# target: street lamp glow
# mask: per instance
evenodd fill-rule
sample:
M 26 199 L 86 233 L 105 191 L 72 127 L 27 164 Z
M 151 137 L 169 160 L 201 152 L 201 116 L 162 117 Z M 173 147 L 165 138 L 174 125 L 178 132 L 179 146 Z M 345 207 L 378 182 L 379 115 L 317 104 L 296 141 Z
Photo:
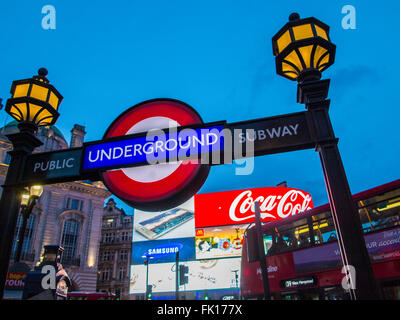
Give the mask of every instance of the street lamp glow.
M 30 195 L 28 191 L 26 190 L 25 189 L 21 195 L 21 206 L 25 207 L 28 206 L 29 201 L 30 199 Z
M 45 68 L 39 68 L 38 75 L 28 79 L 13 81 L 10 92 L 12 96 L 6 103 L 6 112 L 21 124 L 28 125 L 36 131 L 38 126 L 46 126 L 55 124 L 59 116 L 58 109 L 63 98 L 56 88 L 49 84 L 49 81 L 46 77 L 48 73 Z
M 291 80 L 302 82 L 306 80 L 319 80 L 321 77 L 321 72 L 325 70 L 334 63 L 336 47 L 330 40 L 329 35 L 329 26 L 312 17 L 303 19 L 296 13 L 292 13 L 289 18 L 289 22 L 272 38 L 273 49 L 273 53 L 276 58 L 276 72 L 280 75 Z
M 43 186 L 39 185 L 35 185 L 37 186 L 32 186 L 29 188 L 30 196 L 32 197 L 39 198 L 42 194 L 43 190 Z

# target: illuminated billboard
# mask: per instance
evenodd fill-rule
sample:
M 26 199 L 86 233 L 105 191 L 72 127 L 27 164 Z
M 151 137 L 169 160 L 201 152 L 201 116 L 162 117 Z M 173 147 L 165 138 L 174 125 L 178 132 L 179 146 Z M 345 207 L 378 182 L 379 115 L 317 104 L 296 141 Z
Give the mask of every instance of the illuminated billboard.
M 133 242 L 138 242 L 169 239 L 189 237 L 194 237 L 194 219 L 195 215 L 194 210 L 194 198 L 192 198 L 178 207 L 166 211 L 154 212 L 141 211 L 136 209 L 135 214 L 133 237 L 132 238 Z
M 194 237 L 191 238 L 178 238 L 161 240 L 149 241 L 137 242 L 133 243 L 132 250 L 131 263 L 132 265 L 143 264 L 146 259 L 144 256 L 148 256 L 152 258 L 150 263 L 157 263 L 176 262 L 176 254 L 179 250 L 179 261 L 185 261 L 194 260 L 195 258 Z
M 240 284 L 240 258 L 233 258 L 229 259 L 222 259 L 206 260 L 190 261 L 181 263 L 189 267 L 188 278 L 188 284 L 179 287 L 179 291 L 212 290 L 217 289 L 238 288 Z M 152 287 L 152 293 L 171 292 L 175 292 L 175 263 L 165 263 L 153 264 L 150 262 L 148 268 L 148 282 Z M 143 294 L 146 290 L 146 265 L 132 265 L 130 276 L 130 294 Z
M 166 211 L 156 212 L 150 212 L 135 210 L 135 220 L 132 241 L 132 253 L 130 279 L 130 294 L 142 294 L 146 292 L 146 274 L 148 269 L 148 282 L 152 287 L 153 293 L 164 293 L 175 292 L 176 270 L 176 254 L 179 250 L 179 264 L 189 266 L 188 277 L 189 281 L 186 285 L 180 286 L 179 291 L 193 291 L 225 289 L 234 289 L 239 287 L 240 281 L 236 276 L 240 274 L 240 265 L 242 250 L 243 236 L 250 223 L 254 222 L 254 211 L 252 205 L 256 200 L 260 201 L 261 215 L 264 221 L 272 221 L 281 219 L 309 209 L 313 207 L 311 196 L 306 192 L 296 189 L 279 187 L 240 190 L 196 195 L 180 206 Z M 145 264 L 146 256 L 152 257 L 147 265 Z
M 296 189 L 284 187 L 267 187 L 263 188 L 259 188 L 239 190 L 195 195 L 195 210 L 196 214 L 195 225 L 196 228 L 201 228 L 213 226 L 232 225 L 250 223 L 254 222 L 254 202 L 259 200 L 260 206 L 260 214 L 262 222 L 276 221 L 299 213 L 313 208 L 313 204 L 311 195 L 304 191 Z
M 208 259 L 232 257 L 240 257 L 242 253 L 242 247 L 244 234 L 249 224 L 243 224 L 241 225 L 217 226 L 213 227 L 199 228 L 196 229 L 195 245 L 196 255 L 196 259 Z

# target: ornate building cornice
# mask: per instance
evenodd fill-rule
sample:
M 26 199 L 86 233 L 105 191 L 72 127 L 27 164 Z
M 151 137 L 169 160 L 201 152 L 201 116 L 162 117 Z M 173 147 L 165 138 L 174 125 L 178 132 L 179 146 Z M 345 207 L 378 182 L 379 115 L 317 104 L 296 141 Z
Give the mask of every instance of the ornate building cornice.
M 112 195 L 113 194 L 104 188 L 93 185 L 81 181 L 77 181 L 75 182 L 71 182 L 52 184 L 52 186 L 59 188 L 59 189 L 73 191 L 85 194 L 89 194 L 98 197 L 106 198 Z

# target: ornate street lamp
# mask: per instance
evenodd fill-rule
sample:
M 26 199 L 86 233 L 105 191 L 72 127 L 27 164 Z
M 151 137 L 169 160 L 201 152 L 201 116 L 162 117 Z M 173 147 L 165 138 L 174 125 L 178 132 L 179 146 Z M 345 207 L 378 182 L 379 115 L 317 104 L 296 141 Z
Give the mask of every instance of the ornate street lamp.
M 18 243 L 15 255 L 14 262 L 19 262 L 21 256 L 23 245 L 26 229 L 27 223 L 37 200 L 41 195 L 43 191 L 43 187 L 38 185 L 37 186 L 33 186 L 29 188 L 29 190 L 25 189 L 21 195 L 21 207 L 22 223 L 21 228 L 19 234 Z
M 7 101 L 5 111 L 19 122 L 18 126 L 20 130 L 31 130 L 36 131 L 38 126 L 47 126 L 55 124 L 59 116 L 58 108 L 63 98 L 59 92 L 51 85 L 46 77 L 48 73 L 45 68 L 39 68 L 38 75 L 28 79 L 13 81 L 11 91 L 12 97 Z
M 292 13 L 289 18 L 289 22 L 272 38 L 273 48 L 273 53 L 276 57 L 276 70 L 278 74 L 291 80 L 301 82 L 314 79 L 321 79 L 321 72 L 325 70 L 334 63 L 336 46 L 330 42 L 329 33 L 329 26 L 314 18 L 301 19 L 297 13 Z
M 27 156 L 31 154 L 36 147 L 43 144 L 34 134 L 40 126 L 54 125 L 59 115 L 58 110 L 63 97 L 60 94 L 49 82 L 47 78 L 47 69 L 40 68 L 37 76 L 28 79 L 13 81 L 11 88 L 11 98 L 7 101 L 5 110 L 11 116 L 18 121 L 19 132 L 7 135 L 7 137 L 13 145 L 13 150 L 9 152 L 11 158 L 3 188 L 0 203 L 1 212 L 0 219 L 0 299 L 3 297 L 4 287 L 10 258 L 13 239 L 20 206 L 20 202 L 19 197 L 23 189 L 20 185 L 22 175 Z M 31 187 L 32 195 L 35 196 L 36 189 Z
M 350 267 L 355 267 L 355 274 L 350 273 L 348 278 L 350 295 L 351 299 L 377 299 L 382 297 L 376 282 L 364 238 L 360 217 L 353 201 L 345 172 L 337 145 L 338 140 L 335 136 L 328 112 L 330 101 L 326 99 L 328 94 L 330 79 L 320 80 L 322 72 L 334 63 L 336 45 L 331 43 L 329 35 L 329 27 L 315 18 L 300 19 L 298 13 L 294 13 L 289 16 L 289 21 L 272 39 L 273 53 L 276 57 L 276 69 L 278 74 L 291 80 L 298 82 L 297 99 L 299 103 L 305 104 L 310 122 L 310 128 L 316 143 L 316 149 L 319 153 L 321 161 L 333 219 L 337 234 L 343 266 L 347 271 Z M 344 272 L 343 277 L 347 276 Z

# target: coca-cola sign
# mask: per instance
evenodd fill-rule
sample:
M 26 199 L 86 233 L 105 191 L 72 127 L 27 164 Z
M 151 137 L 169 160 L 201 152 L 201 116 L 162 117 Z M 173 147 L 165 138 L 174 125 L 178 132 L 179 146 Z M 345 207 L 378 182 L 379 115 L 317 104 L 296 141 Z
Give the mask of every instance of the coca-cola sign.
M 292 216 L 313 208 L 313 204 L 311 195 L 304 191 L 296 189 L 284 187 L 268 187 L 264 188 L 259 188 L 204 194 L 199 194 L 195 196 L 195 227 L 198 228 L 211 226 L 230 225 L 254 222 L 254 202 L 259 200 L 261 217 L 262 221 L 275 221 Z

